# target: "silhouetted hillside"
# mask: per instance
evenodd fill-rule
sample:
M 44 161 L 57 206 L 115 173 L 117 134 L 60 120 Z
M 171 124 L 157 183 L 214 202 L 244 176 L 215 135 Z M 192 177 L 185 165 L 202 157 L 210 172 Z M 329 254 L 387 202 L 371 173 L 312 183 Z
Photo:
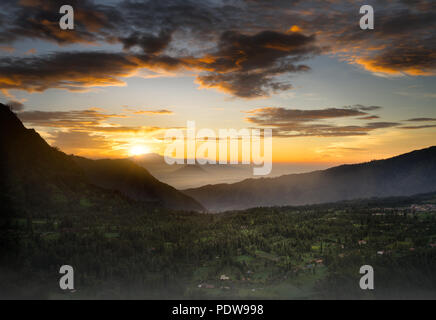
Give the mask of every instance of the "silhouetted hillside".
M 179 210 L 187 210 L 204 211 L 203 207 L 190 197 L 170 186 L 161 182 L 152 176 L 147 170 L 127 159 L 110 160 L 106 159 L 100 160 L 92 160 L 80 157 L 73 157 L 75 161 L 84 171 L 90 182 L 104 188 L 119 191 L 125 195 L 137 201 L 146 202 L 156 202 L 164 207 Z
M 436 191 L 436 147 L 431 147 L 426 149 L 415 151 L 388 159 L 353 165 L 343 165 L 325 170 L 302 174 L 294 174 L 273 178 L 248 179 L 234 184 L 225 184 L 209 185 L 199 188 L 184 190 L 185 194 L 193 197 L 203 204 L 208 210 L 217 211 L 263 206 L 302 205 L 374 197 L 403 196 Z
M 25 215 L 41 215 L 53 212 L 62 213 L 68 211 L 73 212 L 80 211 L 97 213 L 106 210 L 123 212 L 124 208 L 131 205 L 131 199 L 138 201 L 147 206 L 170 208 L 180 210 L 202 210 L 202 206 L 194 200 L 151 176 L 146 170 L 127 160 L 103 160 L 95 161 L 68 155 L 48 145 L 34 129 L 26 129 L 17 117 L 7 106 L 0 104 L 0 186 L 2 218 L 12 214 Z

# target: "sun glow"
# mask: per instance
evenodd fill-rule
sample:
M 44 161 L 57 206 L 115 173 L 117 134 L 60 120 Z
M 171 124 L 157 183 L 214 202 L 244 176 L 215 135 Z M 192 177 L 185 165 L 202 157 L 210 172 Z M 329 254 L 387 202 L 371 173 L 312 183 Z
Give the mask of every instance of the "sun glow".
M 144 145 L 133 145 L 129 150 L 129 155 L 132 156 L 137 156 L 145 154 L 150 153 L 150 148 Z

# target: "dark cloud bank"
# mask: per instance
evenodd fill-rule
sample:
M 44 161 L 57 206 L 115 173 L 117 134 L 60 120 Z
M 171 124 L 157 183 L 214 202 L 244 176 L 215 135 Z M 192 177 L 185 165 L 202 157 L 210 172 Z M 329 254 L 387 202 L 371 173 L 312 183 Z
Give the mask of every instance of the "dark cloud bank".
M 290 75 L 310 70 L 309 58 L 321 54 L 337 54 L 341 59 L 358 65 L 372 72 L 396 75 L 407 74 L 414 76 L 434 74 L 436 69 L 435 44 L 436 10 L 433 1 L 372 1 L 376 14 L 376 29 L 363 33 L 358 26 L 358 3 L 346 1 L 258 1 L 254 0 L 226 1 L 174 1 L 120 1 L 117 6 L 106 4 L 102 1 L 78 0 L 68 1 L 75 9 L 75 32 L 61 31 L 58 26 L 59 16 L 58 11 L 63 1 L 26 0 L 18 1 L 5 0 L 0 3 L 0 45 L 11 45 L 23 39 L 36 39 L 49 41 L 64 46 L 71 44 L 119 44 L 122 49 L 118 52 L 97 51 L 92 45 L 86 51 L 62 52 L 22 59 L 7 57 L 0 58 L 0 90 L 21 89 L 29 91 L 41 91 L 51 88 L 74 90 L 85 90 L 90 87 L 124 85 L 123 78 L 133 75 L 144 68 L 154 71 L 192 70 L 196 75 L 197 81 L 202 87 L 218 89 L 236 97 L 249 98 L 263 97 L 291 89 Z

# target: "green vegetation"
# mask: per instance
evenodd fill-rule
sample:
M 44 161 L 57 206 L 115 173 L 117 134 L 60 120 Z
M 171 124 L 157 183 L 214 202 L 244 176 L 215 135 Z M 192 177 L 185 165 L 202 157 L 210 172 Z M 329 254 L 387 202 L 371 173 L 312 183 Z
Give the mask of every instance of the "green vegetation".
M 75 299 L 80 298 L 246 298 L 254 299 L 373 298 L 436 297 L 436 248 L 434 244 L 436 237 L 436 212 L 433 207 L 420 204 L 430 203 L 434 195 L 423 197 L 349 202 L 312 206 L 250 209 L 213 215 L 207 214 L 173 212 L 165 209 L 142 208 L 136 204 L 122 210 L 108 210 L 115 205 L 101 203 L 98 211 L 74 211 L 39 215 L 35 212 L 11 219 L 2 228 L 2 240 L 5 245 L 1 258 L 2 296 Z M 59 266 L 70 263 L 75 269 L 76 292 L 64 293 L 58 288 Z M 365 264 L 374 266 L 376 291 L 362 291 L 359 287 L 359 267 Z M 419 203 L 416 210 L 412 203 Z

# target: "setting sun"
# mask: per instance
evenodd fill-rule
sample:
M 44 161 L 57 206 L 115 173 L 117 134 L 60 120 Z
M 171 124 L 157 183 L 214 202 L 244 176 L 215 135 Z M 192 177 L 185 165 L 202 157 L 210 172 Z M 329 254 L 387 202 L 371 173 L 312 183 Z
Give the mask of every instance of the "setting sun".
M 150 148 L 144 145 L 135 145 L 130 148 L 129 153 L 130 156 L 138 156 L 144 154 L 150 153 Z

